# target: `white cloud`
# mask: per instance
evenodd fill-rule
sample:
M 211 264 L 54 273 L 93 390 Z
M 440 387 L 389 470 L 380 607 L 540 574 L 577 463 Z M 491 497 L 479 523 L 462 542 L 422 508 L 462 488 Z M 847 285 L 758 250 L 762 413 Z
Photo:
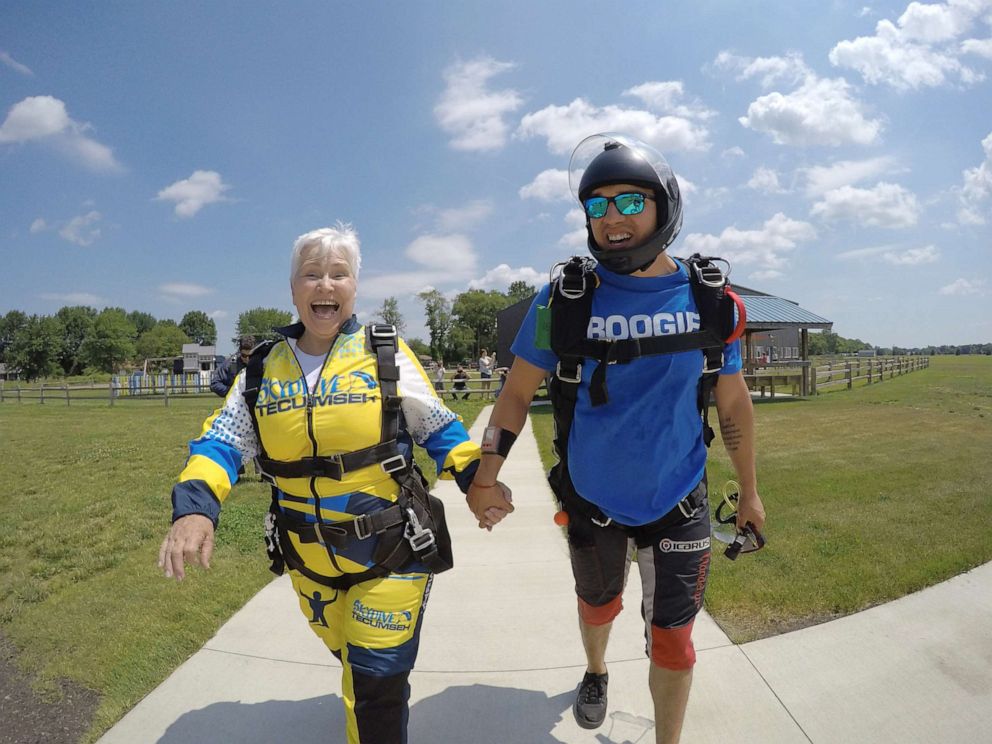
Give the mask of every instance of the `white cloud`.
M 679 190 L 684 202 L 689 203 L 691 202 L 692 198 L 698 191 L 696 184 L 680 174 L 676 174 L 677 181 L 679 185 Z
M 468 283 L 468 289 L 493 290 L 505 291 L 514 281 L 523 281 L 535 287 L 541 286 L 546 280 L 546 275 L 530 267 L 511 268 L 508 264 L 501 264 L 487 272 L 482 278 L 473 280 Z
M 476 200 L 463 207 L 443 210 L 439 213 L 437 222 L 439 230 L 446 233 L 451 232 L 457 232 L 472 229 L 487 218 L 493 212 L 493 203 L 488 200 Z
M 0 128 L 0 143 L 16 143 L 45 138 L 62 132 L 71 126 L 72 121 L 68 115 L 63 101 L 50 96 L 36 96 L 26 98 L 11 107 L 3 124 Z
M 721 153 L 721 157 L 729 160 L 730 159 L 747 157 L 744 151 L 740 146 L 733 146 L 733 147 L 726 149 Z
M 544 201 L 569 201 L 573 199 L 569 185 L 568 171 L 557 169 L 547 169 L 538 174 L 532 182 L 520 188 L 518 193 L 521 199 L 535 198 Z
M 928 245 L 920 248 L 913 248 L 902 251 L 887 251 L 882 254 L 882 258 L 888 263 L 895 265 L 912 266 L 937 262 L 940 257 L 940 251 L 933 245 Z
M 749 105 L 747 116 L 738 118 L 741 124 L 753 130 L 770 134 L 775 143 L 800 146 L 821 145 L 838 146 L 851 144 L 868 145 L 876 142 L 883 127 L 879 119 L 866 119 L 860 103 L 849 95 L 849 85 L 842 79 L 825 79 L 809 75 L 800 87 L 787 95 L 776 91 L 760 97 Z
M 185 283 L 177 282 L 175 283 L 166 283 L 159 286 L 159 291 L 166 295 L 183 298 L 200 297 L 212 293 L 213 289 L 192 283 Z
M 699 252 L 705 255 L 720 256 L 736 264 L 754 264 L 758 270 L 765 271 L 780 270 L 787 266 L 789 254 L 801 244 L 817 238 L 817 232 L 811 224 L 790 219 L 781 213 L 777 213 L 756 230 L 741 230 L 735 227 L 727 227 L 719 236 L 695 233 L 688 235 L 684 241 L 685 252 L 689 254 Z
M 962 295 L 985 294 L 986 280 L 971 280 L 963 278 L 959 278 L 953 282 L 940 288 L 939 294 L 944 295 Z
M 635 97 L 641 100 L 649 109 L 659 113 L 669 114 L 689 119 L 708 119 L 715 116 L 715 112 L 707 109 L 698 101 L 692 101 L 684 103 L 679 100 L 685 96 L 682 81 L 651 81 L 633 87 L 623 91 L 622 95 Z
M 69 116 L 64 102 L 51 96 L 35 96 L 26 98 L 12 106 L 0 129 L 0 144 L 11 144 L 38 141 L 49 143 L 86 167 L 96 171 L 119 172 L 124 169 L 115 158 L 111 149 L 86 135 L 91 128 L 88 124 L 76 122 Z
M 10 54 L 5 51 L 0 51 L 0 62 L 1 62 L 22 75 L 33 77 L 34 75 L 33 71 L 25 65 L 15 60 Z
M 981 144 L 985 154 L 985 160 L 976 167 L 962 171 L 963 185 L 960 192 L 960 208 L 958 212 L 958 219 L 962 224 L 983 225 L 986 221 L 986 215 L 982 212 L 988 212 L 992 196 L 992 132 L 983 139 Z
M 920 210 L 916 196 L 899 185 L 881 182 L 869 190 L 850 186 L 846 186 L 829 191 L 822 195 L 822 200 L 813 205 L 811 214 L 829 221 L 838 220 L 847 220 L 863 226 L 891 228 L 906 228 L 915 225 L 919 216 Z
M 775 269 L 770 269 L 766 270 L 760 270 L 751 272 L 747 275 L 749 280 L 765 281 L 778 279 L 784 276 L 783 272 Z
M 372 276 L 364 275 L 358 289 L 359 296 L 367 300 L 380 300 L 388 297 L 411 298 L 422 291 L 440 286 L 453 281 L 464 281 L 465 276 L 453 277 L 443 269 L 433 271 L 416 271 L 376 275 Z
M 780 185 L 777 172 L 772 169 L 761 166 L 757 168 L 747 184 L 749 188 L 771 194 L 778 194 L 786 192 Z
M 80 292 L 74 292 L 72 293 L 43 293 L 38 296 L 42 299 L 50 300 L 71 305 L 102 305 L 106 303 L 102 297 L 90 293 Z
M 212 171 L 196 170 L 189 178 L 178 181 L 166 187 L 159 192 L 155 200 L 162 201 L 171 201 L 175 203 L 175 214 L 181 218 L 189 218 L 195 215 L 206 205 L 219 202 L 228 201 L 223 194 L 231 187 L 223 182 L 219 173 Z
M 513 89 L 493 91 L 488 88 L 488 83 L 491 78 L 515 66 L 511 63 L 500 62 L 488 57 L 483 57 L 472 61 L 455 64 L 444 72 L 446 87 L 434 109 L 435 116 L 442 129 L 453 137 L 449 143 L 456 150 L 483 151 L 499 149 L 505 145 L 509 128 L 503 117 L 519 108 L 523 101 L 520 95 Z
M 406 255 L 418 264 L 434 269 L 447 271 L 454 276 L 464 276 L 473 274 L 476 264 L 476 258 L 472 242 L 467 236 L 460 234 L 441 235 L 437 234 L 428 234 L 417 237 L 405 250 Z
M 49 228 L 46 222 L 43 218 L 36 218 L 32 223 L 28 231 L 32 234 L 36 234 L 45 230 Z
M 912 1 L 896 22 L 884 19 L 877 23 L 874 36 L 865 36 L 839 42 L 829 53 L 830 63 L 858 71 L 867 83 L 888 85 L 900 90 L 918 89 L 922 87 L 937 87 L 950 83 L 954 78 L 967 85 L 985 79 L 983 74 L 962 64 L 958 57 L 967 50 L 981 54 L 984 47 L 981 41 L 968 45 L 957 45 L 956 40 L 969 31 L 976 20 L 983 19 L 987 22 L 992 5 L 986 0 L 949 0 L 945 3 L 925 4 Z
M 818 196 L 828 191 L 876 177 L 884 173 L 895 171 L 895 160 L 890 157 L 879 157 L 858 161 L 840 161 L 828 166 L 814 166 L 803 171 L 807 179 L 806 192 L 807 196 L 812 197 Z
M 579 208 L 575 208 L 568 211 L 564 218 L 564 220 L 570 231 L 561 237 L 558 244 L 574 249 L 587 247 L 588 235 L 585 225 L 586 220 L 584 211 Z
M 550 151 L 556 154 L 568 154 L 583 138 L 596 133 L 614 131 L 623 132 L 654 146 L 664 152 L 675 150 L 706 150 L 709 146 L 707 128 L 684 116 L 657 116 L 651 112 L 612 105 L 597 107 L 579 97 L 566 106 L 548 106 L 538 111 L 525 114 L 514 136 L 525 139 L 533 137 L 544 137 Z
M 727 51 L 721 51 L 712 64 L 716 69 L 735 73 L 736 80 L 744 80 L 759 78 L 762 86 L 767 88 L 779 83 L 790 85 L 798 84 L 808 77 L 812 72 L 803 59 L 801 54 L 791 53 L 783 57 L 766 57 L 752 58 L 739 56 Z
M 86 214 L 74 217 L 60 229 L 59 234 L 63 239 L 80 246 L 90 246 L 101 234 L 101 230 L 96 224 L 101 220 L 101 214 L 97 211 L 91 211 Z
M 212 319 L 223 319 L 229 316 L 229 312 L 227 311 L 218 309 L 206 314 Z
M 961 43 L 961 49 L 962 53 L 976 54 L 987 59 L 992 59 L 992 38 L 979 40 L 977 39 L 970 39 L 966 40 Z

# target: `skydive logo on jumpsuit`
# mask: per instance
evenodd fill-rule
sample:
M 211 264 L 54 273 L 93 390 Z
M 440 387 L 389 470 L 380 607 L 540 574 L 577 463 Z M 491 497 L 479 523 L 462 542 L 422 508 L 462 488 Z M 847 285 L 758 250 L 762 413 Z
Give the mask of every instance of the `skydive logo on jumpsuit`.
M 409 629 L 412 621 L 412 613 L 408 611 L 393 612 L 378 610 L 363 604 L 360 600 L 355 599 L 352 610 L 352 618 L 359 623 L 365 624 L 373 628 L 398 631 L 405 631 Z
M 700 330 L 700 316 L 694 312 L 678 312 L 672 313 L 662 312 L 651 316 L 644 314 L 637 314 L 629 317 L 617 314 L 606 317 L 591 316 L 587 330 L 587 338 L 592 339 L 610 339 L 615 340 L 688 333 Z
M 321 378 L 310 395 L 313 407 L 367 403 L 377 397 L 366 392 L 356 392 L 360 389 L 367 391 L 375 390 L 378 386 L 377 381 L 369 374 L 355 370 L 348 375 L 333 375 L 329 380 Z M 306 390 L 303 380 L 285 381 L 262 378 L 259 387 L 259 395 L 256 408 L 259 415 L 270 415 L 306 407 Z
M 677 541 L 666 538 L 662 539 L 659 543 L 659 547 L 660 551 L 665 553 L 676 552 L 695 552 L 707 549 L 710 545 L 710 538 L 708 537 L 699 540 L 687 541 Z

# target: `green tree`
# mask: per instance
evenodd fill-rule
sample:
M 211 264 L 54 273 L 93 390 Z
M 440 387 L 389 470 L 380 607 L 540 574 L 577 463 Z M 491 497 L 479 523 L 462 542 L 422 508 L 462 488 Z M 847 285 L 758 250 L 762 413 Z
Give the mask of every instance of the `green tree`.
M 97 312 L 94 308 L 87 306 L 64 306 L 56 313 L 56 317 L 61 321 L 64 329 L 63 343 L 59 361 L 65 375 L 73 375 L 81 373 L 83 364 L 80 354 L 80 349 L 84 340 L 92 331 Z
M 107 308 L 100 312 L 94 322 L 92 333 L 85 338 L 80 348 L 80 357 L 85 364 L 105 372 L 113 372 L 135 356 L 135 344 L 136 328 L 121 308 Z
M 476 338 L 474 332 L 466 326 L 457 324 L 452 327 L 448 337 L 448 347 L 447 352 L 450 359 L 459 362 L 466 360 L 470 362 L 477 357 L 475 348 Z
M 255 337 L 256 343 L 264 340 L 278 338 L 277 334 L 273 332 L 273 328 L 287 325 L 292 322 L 292 313 L 272 308 L 257 307 L 240 314 L 236 325 L 237 336 L 231 340 L 237 346 L 240 337 L 244 335 L 251 335 Z
M 32 315 L 19 329 L 7 349 L 7 363 L 28 381 L 53 375 L 62 370 L 59 361 L 62 349 L 64 329 L 58 317 Z
M 426 316 L 426 323 L 430 336 L 430 353 L 433 359 L 443 359 L 447 350 L 447 344 L 452 324 L 451 306 L 447 299 L 436 289 L 430 289 L 418 294 L 419 299 L 424 303 Z
M 537 291 L 535 287 L 521 280 L 518 280 L 511 283 L 506 294 L 509 302 L 507 306 L 514 304 L 523 300 L 531 298 Z
M 135 328 L 135 339 L 154 328 L 157 322 L 156 318 L 147 312 L 137 311 L 133 311 L 127 314 L 127 318 Z
M 418 356 L 432 356 L 430 346 L 422 340 L 418 338 L 412 338 L 406 341 L 412 352 Z
M 6 361 L 6 352 L 15 337 L 19 332 L 27 323 L 29 319 L 27 315 L 21 311 L 17 310 L 10 311 L 0 319 L 0 361 Z
M 395 297 L 386 297 L 377 312 L 377 319 L 383 323 L 390 324 L 395 326 L 401 337 L 405 331 L 406 325 L 398 308 L 398 304 Z
M 189 337 L 173 320 L 162 320 L 157 323 L 155 327 L 143 334 L 136 342 L 136 355 L 138 360 L 143 359 L 180 356 L 182 349 L 182 345 L 191 342 Z
M 177 325 L 189 338 L 191 342 L 206 346 L 216 345 L 217 333 L 215 322 L 204 311 L 188 311 Z
M 452 312 L 457 320 L 457 324 L 470 330 L 473 336 L 474 349 L 469 353 L 473 354 L 482 348 L 491 349 L 495 347 L 496 335 L 496 313 L 509 305 L 508 296 L 496 291 L 470 290 L 457 296 L 452 306 Z

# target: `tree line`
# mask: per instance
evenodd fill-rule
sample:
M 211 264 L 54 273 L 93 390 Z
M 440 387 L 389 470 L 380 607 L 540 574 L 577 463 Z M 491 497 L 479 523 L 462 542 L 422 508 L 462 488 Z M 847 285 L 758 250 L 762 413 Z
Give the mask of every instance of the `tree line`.
M 920 347 L 906 347 L 894 346 L 886 347 L 874 346 L 859 339 L 849 339 L 827 330 L 809 334 L 809 352 L 810 356 L 841 354 L 852 354 L 862 350 L 874 349 L 879 355 L 891 356 L 908 355 L 992 355 L 992 343 L 952 345 L 932 345 Z
M 28 315 L 18 310 L 12 310 L 0 318 L 0 363 L 25 380 L 57 376 L 72 376 L 87 373 L 113 373 L 127 367 L 141 365 L 147 359 L 172 359 L 181 354 L 183 344 L 192 343 L 208 346 L 216 345 L 217 333 L 215 322 L 205 312 L 197 310 L 187 312 L 178 323 L 170 319 L 157 319 L 149 313 L 113 307 L 98 311 L 90 306 L 64 306 L 54 315 Z M 271 333 L 271 326 L 285 325 L 292 320 L 289 312 L 266 308 L 256 308 L 240 314 L 237 325 L 239 334 L 257 334 L 260 339 Z
M 140 366 L 148 359 L 170 359 L 180 356 L 183 344 L 194 343 L 210 347 L 217 343 L 217 330 L 213 319 L 200 309 L 187 312 L 178 323 L 170 319 L 157 319 L 149 313 L 113 307 L 100 310 L 87 306 L 64 306 L 53 315 L 29 315 L 16 309 L 0 317 L 0 362 L 22 379 L 31 380 L 47 377 L 116 372 L 132 366 Z M 474 357 L 481 348 L 495 349 L 496 312 L 534 294 L 535 289 L 524 282 L 513 282 L 507 292 L 472 290 L 459 294 L 452 302 L 435 289 L 419 294 L 425 309 L 430 340 L 407 339 L 416 353 L 448 361 Z M 259 307 L 240 313 L 236 325 L 235 346 L 240 336 L 251 335 L 258 341 L 273 337 L 272 328 L 288 325 L 293 320 L 292 313 L 277 309 Z M 375 314 L 375 321 L 395 324 L 402 336 L 406 326 L 395 297 L 388 297 Z

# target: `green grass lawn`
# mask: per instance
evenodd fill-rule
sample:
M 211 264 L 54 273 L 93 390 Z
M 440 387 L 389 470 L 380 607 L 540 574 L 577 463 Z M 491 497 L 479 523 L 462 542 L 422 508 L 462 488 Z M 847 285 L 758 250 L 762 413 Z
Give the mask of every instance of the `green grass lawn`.
M 187 440 L 195 436 L 218 399 L 173 399 L 170 405 L 137 400 L 110 406 L 104 401 L 73 402 L 72 406 L 8 402 L 0 405 L 0 440 L 3 444 L 0 478 L 0 632 L 18 648 L 18 663 L 35 678 L 37 688 L 55 696 L 58 678 L 65 677 L 102 695 L 88 740 L 92 741 L 207 641 L 227 619 L 272 578 L 264 553 L 260 526 L 270 498 L 268 486 L 250 479 L 237 485 L 224 506 L 211 571 L 192 570 L 183 584 L 163 579 L 155 564 L 159 545 L 170 523 L 170 489 L 185 460 Z M 485 404 L 480 400 L 446 402 L 470 424 Z M 417 459 L 433 482 L 434 466 L 418 447 Z
M 768 514 L 766 550 L 732 562 L 715 553 L 706 600 L 707 608 L 735 642 L 752 640 L 854 612 L 932 585 L 992 559 L 992 477 L 986 464 L 992 447 L 992 358 L 986 356 L 934 357 L 930 368 L 877 384 L 805 400 L 780 400 L 756 405 L 759 489 Z M 733 472 L 718 435 L 712 447 L 709 477 L 712 492 L 717 494 Z M 532 409 L 532 419 L 546 465 L 550 465 L 551 411 L 548 407 Z

